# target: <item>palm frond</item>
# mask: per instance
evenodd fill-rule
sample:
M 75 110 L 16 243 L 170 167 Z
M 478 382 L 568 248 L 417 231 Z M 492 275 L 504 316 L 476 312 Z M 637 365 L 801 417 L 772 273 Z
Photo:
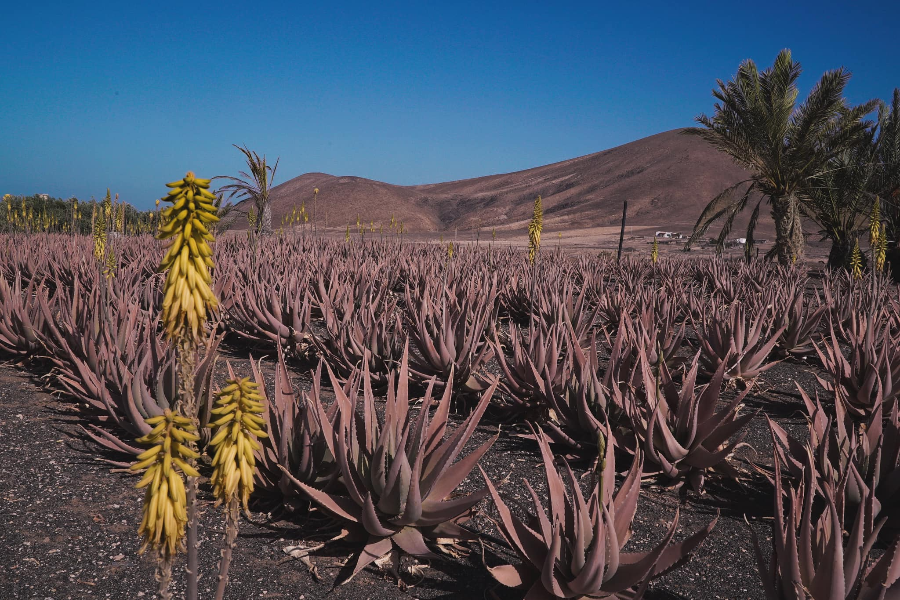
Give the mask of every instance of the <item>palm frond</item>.
M 276 159 L 274 166 L 269 166 L 265 155 L 261 156 L 245 146 L 234 145 L 245 157 L 250 172 L 240 171 L 239 177 L 227 176 L 219 176 L 215 179 L 223 179 L 233 182 L 227 185 L 220 187 L 218 191 L 222 194 L 224 199 L 241 201 L 248 200 L 252 201 L 261 217 L 258 222 L 259 230 L 265 232 L 271 227 L 271 215 L 269 203 L 269 194 L 277 169 L 280 159 Z
M 695 225 L 692 233 L 685 245 L 685 249 L 689 249 L 693 244 L 705 234 L 711 225 L 724 216 L 732 205 L 734 192 L 742 185 L 749 183 L 748 189 L 742 197 L 735 204 L 740 204 L 754 186 L 751 180 L 743 180 L 725 189 L 710 201 L 704 209 L 697 221 Z
M 751 253 L 755 245 L 755 240 L 754 236 L 760 213 L 760 209 L 762 204 L 762 198 L 757 203 L 751 215 L 750 221 L 748 223 L 745 243 L 745 247 L 747 254 L 747 261 L 749 262 L 752 257 Z
M 745 209 L 748 203 L 755 186 L 751 184 L 745 191 L 741 198 L 727 209 L 726 213 L 726 217 L 719 235 L 717 239 L 717 252 L 721 252 L 727 239 L 732 229 L 734 221 L 737 215 Z

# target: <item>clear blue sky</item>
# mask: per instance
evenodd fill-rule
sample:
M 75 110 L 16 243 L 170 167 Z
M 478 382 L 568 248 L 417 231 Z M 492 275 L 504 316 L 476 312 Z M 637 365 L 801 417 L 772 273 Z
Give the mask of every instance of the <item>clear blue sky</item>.
M 434 182 L 518 170 L 594 152 L 666 130 L 690 125 L 697 113 L 712 112 L 715 78 L 729 79 L 744 58 L 769 67 L 779 50 L 788 46 L 804 67 L 803 95 L 823 71 L 843 65 L 854 72 L 847 94 L 852 102 L 888 97 L 900 81 L 900 55 L 896 44 L 900 2 L 867 3 L 864 12 L 848 3 L 771 3 L 599 2 L 546 3 L 370 2 L 355 4 L 246 2 L 235 3 L 95 2 L 4 2 L 0 58 L 0 193 L 102 197 L 107 187 L 141 208 L 166 192 L 163 184 L 192 169 L 202 176 L 236 173 L 242 162 L 233 142 L 281 159 L 278 182 L 311 171 L 361 176 L 399 184 Z

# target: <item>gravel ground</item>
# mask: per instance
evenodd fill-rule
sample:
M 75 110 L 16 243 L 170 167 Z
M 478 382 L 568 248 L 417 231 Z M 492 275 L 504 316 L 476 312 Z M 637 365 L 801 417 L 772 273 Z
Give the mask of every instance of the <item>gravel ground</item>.
M 97 448 L 79 436 L 79 417 L 71 404 L 48 393 L 18 366 L 0 364 L 0 599 L 155 598 L 154 558 L 139 554 L 138 526 L 142 492 L 134 489 L 135 476 L 111 470 L 98 456 Z M 275 515 L 254 512 L 252 522 L 243 519 L 226 598 L 261 598 L 468 598 L 511 600 L 522 594 L 497 586 L 482 566 L 481 546 L 472 544 L 470 554 L 426 564 L 418 584 L 400 589 L 391 575 L 371 567 L 344 586 L 334 587 L 344 560 L 355 548 L 337 543 L 312 555 L 317 577 L 308 567 L 285 552 L 286 546 L 314 545 L 334 532 L 318 514 L 280 512 Z M 764 541 L 770 536 L 772 489 L 760 476 L 749 473 L 742 483 L 710 483 L 706 495 L 681 497 L 671 489 L 645 484 L 628 550 L 645 550 L 662 538 L 677 509 L 682 514 L 678 534 L 681 538 L 705 525 L 719 513 L 718 525 L 689 563 L 655 581 L 648 597 L 658 599 L 704 598 L 763 599 L 745 516 Z M 494 482 L 504 480 L 501 491 L 512 506 L 524 507 L 527 495 L 521 479 L 528 478 L 540 494 L 545 487 L 534 443 L 515 436 L 515 428 L 504 424 L 504 434 L 481 463 Z M 794 379 L 810 391 L 816 386 L 811 367 L 785 361 L 767 372 L 760 380 L 760 392 L 749 395 L 745 411 L 765 407 L 768 413 L 785 427 L 801 435 L 805 425 Z M 223 529 L 220 511 L 212 506 L 208 485 L 201 485 L 201 598 L 211 598 Z M 750 425 L 743 456 L 768 463 L 771 443 L 762 413 Z M 483 513 L 469 524 L 486 535 L 484 560 L 492 566 L 515 558 L 490 540 L 498 534 Z M 296 384 L 308 388 L 308 364 L 292 364 Z M 486 422 L 479 428 L 473 445 L 496 433 L 497 425 Z M 176 598 L 183 595 L 184 578 L 179 561 L 173 581 Z M 250 371 L 246 360 L 230 358 L 239 374 Z M 463 483 L 469 491 L 481 485 L 479 478 Z

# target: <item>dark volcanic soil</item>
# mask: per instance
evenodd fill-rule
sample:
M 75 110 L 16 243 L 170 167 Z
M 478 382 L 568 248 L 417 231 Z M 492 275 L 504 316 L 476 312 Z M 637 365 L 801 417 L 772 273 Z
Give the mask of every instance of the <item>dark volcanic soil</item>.
M 52 397 L 18 367 L 0 364 L 0 599 L 155 598 L 154 559 L 139 555 L 137 533 L 143 492 L 133 489 L 137 477 L 123 472 L 110 472 L 110 465 L 98 459 L 97 447 L 79 437 L 79 417 L 66 400 Z M 313 545 L 335 533 L 320 515 L 282 511 L 276 515 L 253 512 L 253 523 L 243 519 L 226 598 L 236 599 L 259 598 L 452 598 L 513 600 L 522 594 L 496 585 L 482 566 L 481 546 L 473 544 L 469 556 L 434 561 L 422 570 L 423 579 L 411 587 L 400 588 L 392 577 L 372 566 L 346 585 L 334 588 L 343 561 L 355 548 L 340 543 L 312 554 L 318 580 L 303 563 L 284 552 L 288 546 Z M 646 549 L 662 537 L 678 508 L 681 514 L 679 538 L 701 527 L 721 513 L 715 530 L 689 563 L 654 582 L 650 599 L 706 598 L 752 599 L 763 598 L 744 515 L 764 540 L 770 536 L 772 491 L 763 478 L 749 473 L 743 483 L 710 484 L 704 497 L 691 493 L 683 501 L 675 491 L 645 484 L 628 550 Z M 511 435 L 513 427 L 503 426 L 504 434 L 481 463 L 493 481 L 506 480 L 501 489 L 511 506 L 527 506 L 522 477 L 527 477 L 540 494 L 546 487 L 539 470 L 538 455 L 532 443 Z M 781 363 L 761 377 L 759 394 L 750 394 L 745 411 L 765 407 L 782 425 L 799 433 L 805 424 L 793 381 L 795 377 L 810 392 L 816 385 L 810 370 L 795 363 Z M 208 485 L 202 485 L 201 598 L 212 598 L 223 524 L 219 509 L 212 506 Z M 752 422 L 743 455 L 768 464 L 770 440 L 762 413 Z M 487 517 L 477 516 L 469 526 L 488 534 L 484 546 L 488 565 L 517 560 L 490 540 L 496 533 Z M 180 557 L 174 577 L 175 598 L 183 597 L 184 581 Z M 497 425 L 484 422 L 475 443 L 495 434 Z M 306 365 L 294 368 L 294 385 L 299 385 Z M 248 370 L 246 360 L 234 364 L 239 373 Z M 469 491 L 481 483 L 477 479 L 464 483 Z

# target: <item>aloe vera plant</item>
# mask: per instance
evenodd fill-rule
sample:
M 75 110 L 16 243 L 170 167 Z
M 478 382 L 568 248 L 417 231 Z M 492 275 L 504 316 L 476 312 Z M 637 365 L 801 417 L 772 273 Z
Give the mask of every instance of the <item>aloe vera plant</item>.
M 321 491 L 287 473 L 291 481 L 315 503 L 338 520 L 366 544 L 353 563 L 353 576 L 382 555 L 399 550 L 418 557 L 434 557 L 426 541 L 470 538 L 471 534 L 458 525 L 470 517 L 474 508 L 487 493 L 486 489 L 455 497 L 454 492 L 498 437 L 491 438 L 460 460 L 455 461 L 472 436 L 496 387 L 491 385 L 467 419 L 447 437 L 452 384 L 446 385 L 440 400 L 435 407 L 430 385 L 416 417 L 410 416 L 408 349 L 403 355 L 397 378 L 391 378 L 382 421 L 378 418 L 368 372 L 364 366 L 362 378 L 364 388 L 361 415 L 355 401 L 346 395 L 329 369 L 335 391 L 338 413 L 337 424 L 319 423 L 327 434 L 331 434 L 331 444 L 344 488 L 340 491 Z
M 620 318 L 618 328 L 614 339 L 610 338 L 608 332 L 604 329 L 607 346 L 611 347 L 606 371 L 601 381 L 610 391 L 617 406 L 624 407 L 624 402 L 623 398 L 640 384 L 641 378 L 639 357 L 642 343 L 647 342 L 646 338 L 638 337 L 628 315 L 623 314 Z
M 643 309 L 635 320 L 627 315 L 622 315 L 614 343 L 607 337 L 607 342 L 611 349 L 608 371 L 619 381 L 630 383 L 632 387 L 638 384 L 640 376 L 638 372 L 639 359 L 641 351 L 655 368 L 661 359 L 671 368 L 679 366 L 686 361 L 678 355 L 685 340 L 685 325 L 676 328 L 671 314 L 660 321 L 655 320 L 656 311 L 652 309 Z
M 367 361 L 372 380 L 373 389 L 380 391 L 386 389 L 389 373 L 399 361 L 403 350 L 403 330 L 396 308 L 396 301 L 385 296 L 378 300 L 367 293 L 367 299 L 360 308 L 344 310 L 342 318 L 335 310 L 325 310 L 325 333 L 314 337 L 315 344 L 341 381 L 347 381 L 354 371 L 360 368 L 363 361 Z
M 776 310 L 780 324 L 784 326 L 784 330 L 776 345 L 777 354 L 781 357 L 792 356 L 805 356 L 811 354 L 815 351 L 813 336 L 818 330 L 827 311 L 827 306 L 821 303 L 814 308 L 810 301 L 805 301 L 803 288 L 797 284 L 786 289 L 777 303 Z
M 357 264 L 340 265 L 333 263 L 326 269 L 320 271 L 318 275 L 318 283 L 314 290 L 314 314 L 319 315 L 326 321 L 345 321 L 355 312 L 365 308 L 386 307 L 391 300 L 391 294 L 400 274 L 391 270 L 385 262 L 379 263 L 369 258 L 360 258 Z
M 599 295 L 597 301 L 597 309 L 601 322 L 608 326 L 613 326 L 621 321 L 623 316 L 634 314 L 636 310 L 636 302 L 635 297 L 625 293 L 622 287 L 615 288 L 615 290 L 604 288 Z
M 881 277 L 876 276 L 865 281 L 856 280 L 847 272 L 842 270 L 836 273 L 827 270 L 822 290 L 828 310 L 829 322 L 836 326 L 836 331 L 849 343 L 865 334 L 865 329 L 870 325 L 878 327 L 883 323 L 885 316 L 885 307 L 890 297 L 888 292 L 892 287 Z
M 310 320 L 311 302 L 305 275 L 301 272 L 292 274 L 276 273 L 274 267 L 260 267 L 237 277 L 228 309 L 228 325 L 234 333 L 256 344 L 269 345 L 280 345 L 298 354 L 303 353 L 310 343 L 308 333 Z
M 327 489 L 334 483 L 338 474 L 333 452 L 332 439 L 325 434 L 336 425 L 338 404 L 333 404 L 327 408 L 322 404 L 321 391 L 322 361 L 313 374 L 311 391 L 298 401 L 285 362 L 284 353 L 279 346 L 273 389 L 268 390 L 258 364 L 251 361 L 253 376 L 265 401 L 266 410 L 263 415 L 269 437 L 260 440 L 260 449 L 255 451 L 256 465 L 255 479 L 260 491 L 279 501 L 294 501 L 303 497 L 289 477 L 294 478 L 318 489 Z M 350 379 L 351 384 L 358 384 L 358 379 Z
M 41 310 L 38 296 L 46 296 L 47 292 L 43 285 L 32 279 L 23 289 L 21 272 L 16 271 L 11 288 L 5 277 L 0 276 L 0 355 L 22 358 L 32 356 L 43 348 L 41 341 L 44 331 L 44 314 Z
M 526 521 L 512 512 L 488 476 L 482 472 L 498 515 L 495 523 L 506 541 L 522 560 L 520 564 L 506 564 L 488 568 L 492 576 L 503 585 L 526 590 L 525 597 L 531 600 L 552 600 L 560 598 L 641 598 L 652 579 L 685 562 L 714 528 L 716 520 L 679 543 L 672 543 L 679 519 L 677 510 L 666 536 L 651 551 L 636 553 L 622 552 L 630 536 L 639 497 L 642 461 L 639 453 L 618 492 L 614 493 L 615 471 L 613 444 L 603 444 L 598 477 L 587 500 L 583 495 L 580 483 L 564 460 L 562 476 L 557 469 L 547 439 L 538 428 L 535 435 L 540 447 L 549 498 L 549 509 L 529 482 L 524 480 L 533 504 L 533 512 Z
M 818 355 L 831 379 L 818 378 L 822 386 L 835 393 L 837 399 L 845 404 L 847 410 L 854 418 L 865 419 L 872 412 L 877 398 L 881 399 L 882 409 L 889 410 L 900 394 L 900 384 L 895 385 L 895 381 L 900 382 L 900 353 L 887 325 L 878 333 L 873 326 L 867 326 L 861 336 L 852 338 L 849 358 L 845 358 L 831 324 L 829 340 L 823 340 L 823 347 L 815 346 Z
M 726 312 L 717 311 L 710 315 L 703 314 L 699 325 L 695 324 L 701 347 L 701 372 L 704 377 L 712 377 L 718 370 L 721 365 L 725 364 L 724 374 L 726 378 L 742 381 L 752 380 L 779 362 L 769 360 L 770 354 L 785 330 L 785 326 L 771 327 L 767 325 L 770 319 L 764 314 L 752 318 L 742 303 L 732 303 Z
M 493 335 L 494 355 L 504 376 L 501 386 L 504 391 L 512 397 L 512 403 L 507 404 L 507 412 L 521 412 L 543 406 L 548 388 L 551 393 L 560 390 L 568 375 L 569 336 L 565 326 L 547 325 L 539 321 L 534 328 L 530 339 L 526 341 L 527 335 L 524 329 L 510 323 L 510 332 L 509 336 L 512 355 L 511 359 L 507 359 L 503 351 L 497 331 L 495 326 Z
M 879 559 L 871 556 L 871 550 L 885 519 L 875 520 L 873 513 L 873 497 L 871 489 L 853 519 L 844 520 L 837 506 L 837 492 L 832 485 L 818 485 L 812 457 L 808 454 L 801 481 L 786 489 L 783 484 L 780 461 L 776 459 L 774 465 L 775 509 L 771 557 L 767 562 L 756 532 L 751 530 L 758 568 L 767 600 L 871 600 L 893 598 L 900 592 L 900 538 L 896 539 Z M 818 504 L 824 504 L 824 510 L 817 509 Z
M 633 339 L 643 347 L 652 364 L 656 365 L 660 357 L 658 353 L 671 368 L 684 361 L 677 357 L 685 341 L 685 324 L 681 314 L 682 308 L 669 296 L 662 298 L 656 296 L 644 305 L 638 307 L 637 316 L 630 325 Z
M 55 379 L 66 392 L 90 405 L 96 420 L 85 429 L 88 436 L 110 450 L 132 454 L 141 453 L 128 439 L 140 437 L 151 431 L 145 419 L 162 415 L 164 410 L 173 406 L 177 396 L 179 374 L 175 364 L 171 345 L 158 333 L 158 323 L 141 310 L 127 289 L 119 289 L 116 280 L 105 293 L 97 285 L 84 294 L 77 278 L 71 290 L 59 289 L 51 301 L 40 295 L 40 305 L 46 325 L 45 344 L 51 351 L 49 356 Z M 211 333 L 206 342 L 206 354 L 194 367 L 194 388 L 203 404 L 211 398 L 210 381 L 215 353 L 222 336 Z
M 836 491 L 835 502 L 839 515 L 847 515 L 863 506 L 871 490 L 873 495 L 871 511 L 875 517 L 884 516 L 892 527 L 900 526 L 900 419 L 896 403 L 887 418 L 883 420 L 879 399 L 868 420 L 858 426 L 849 416 L 841 403 L 836 404 L 834 417 L 828 416 L 817 396 L 814 403 L 803 389 L 797 386 L 808 413 L 808 442 L 802 443 L 769 418 L 769 426 L 774 441 L 773 450 L 775 457 L 794 480 L 801 480 L 809 458 L 812 459 L 818 485 L 831 487 Z
M 735 275 L 728 264 L 721 260 L 713 260 L 704 263 L 701 272 L 701 277 L 711 285 L 713 295 L 720 299 L 726 304 L 732 303 L 739 299 L 743 290 L 742 282 Z
M 252 257 L 241 237 L 217 244 L 214 291 L 222 306 L 192 380 L 200 396 L 199 425 L 207 424 L 216 347 L 224 333 L 277 351 L 274 388 L 255 361 L 252 374 L 265 400 L 266 437 L 255 452 L 255 485 L 272 508 L 313 506 L 338 520 L 363 549 L 347 566 L 356 573 L 383 551 L 428 556 L 446 540 L 472 537 L 463 525 L 487 494 L 509 509 L 490 513 L 522 561 L 490 569 L 497 579 L 537 598 L 640 596 L 650 581 L 690 549 L 661 543 L 636 556 L 624 552 L 643 474 L 701 489 L 717 474 L 738 475 L 732 456 L 747 429 L 740 405 L 746 391 L 732 398 L 726 379 L 752 379 L 779 358 L 804 357 L 817 350 L 827 372 L 821 380 L 838 398 L 833 404 L 802 396 L 810 420 L 808 441 L 770 421 L 781 482 L 774 564 L 763 550 L 766 588 L 779 598 L 862 598 L 894 596 L 900 559 L 894 536 L 900 521 L 900 429 L 896 337 L 900 327 L 900 302 L 880 278 L 856 281 L 826 272 L 823 296 L 810 295 L 802 266 L 785 269 L 738 262 L 614 260 L 589 255 L 544 257 L 536 283 L 517 250 L 493 247 L 489 253 L 455 243 L 452 260 L 441 246 L 300 238 L 289 234 L 259 241 Z M 47 382 L 74 400 L 85 432 L 104 449 L 126 454 L 140 452 L 133 439 L 146 433 L 146 421 L 175 407 L 181 375 L 172 344 L 163 337 L 158 316 L 166 295 L 157 269 L 160 245 L 148 239 L 116 238 L 116 278 L 107 281 L 97 270 L 90 238 L 0 234 L 6 252 L 0 260 L 0 354 L 18 360 L 31 356 L 53 367 Z M 455 429 L 448 421 L 454 393 L 486 389 L 490 370 L 500 371 L 508 414 L 525 406 L 542 419 L 535 445 L 541 452 L 549 490 L 536 487 L 530 507 L 513 506 L 502 485 L 482 489 L 466 480 L 492 442 L 469 437 L 491 399 L 473 402 L 474 415 Z M 284 353 L 299 352 L 311 341 L 322 355 L 309 392 L 294 391 Z M 575 477 L 551 452 L 568 460 L 599 458 L 601 476 Z M 617 491 L 611 451 L 631 450 L 635 458 Z M 684 360 L 685 333 L 702 345 L 700 360 Z M 433 381 L 422 406 L 406 390 L 407 375 L 423 390 Z M 496 322 L 500 309 L 514 321 L 510 338 Z M 535 336 L 523 336 L 519 323 L 534 318 Z M 414 350 L 404 359 L 402 339 L 408 334 Z M 210 431 L 199 428 L 198 450 L 210 439 Z M 775 484 L 775 467 L 757 466 Z M 704 373 L 714 381 L 705 388 L 696 385 Z
M 498 290 L 498 304 L 500 309 L 499 313 L 518 323 L 523 324 L 528 322 L 531 309 L 531 278 L 534 272 L 529 268 L 519 273 L 509 273 L 508 277 L 503 280 Z
M 587 343 L 590 332 L 597 320 L 599 312 L 599 306 L 590 307 L 588 289 L 583 287 L 577 292 L 575 281 L 564 273 L 559 273 L 555 276 L 558 281 L 546 286 L 536 288 L 535 309 L 538 319 L 546 326 L 556 326 L 562 328 L 570 326 L 580 344 Z
M 545 424 L 547 435 L 553 442 L 561 445 L 578 456 L 592 458 L 596 456 L 598 439 L 603 432 L 603 423 L 607 420 L 609 411 L 614 409 L 609 393 L 598 377 L 599 369 L 596 335 L 592 335 L 589 349 L 585 352 L 576 342 L 571 345 L 573 366 L 561 392 L 557 391 L 545 380 L 544 397 L 549 409 L 549 415 Z M 574 338 L 574 332 L 569 334 Z
M 744 429 L 755 413 L 738 416 L 738 412 L 749 388 L 740 393 L 717 412 L 724 376 L 726 361 L 720 364 L 709 383 L 699 392 L 695 386 L 699 367 L 699 355 L 695 357 L 679 391 L 667 366 L 663 362 L 655 372 L 643 352 L 641 358 L 643 385 L 641 397 L 632 396 L 630 405 L 626 409 L 631 418 L 632 428 L 643 447 L 649 463 L 666 478 L 679 484 L 686 481 L 695 491 L 702 492 L 707 474 L 714 472 L 737 478 L 740 473 L 728 460 L 745 435 Z
M 452 374 L 454 385 L 467 391 L 475 392 L 483 390 L 487 387 L 477 376 L 478 372 L 493 356 L 493 350 L 486 336 L 490 327 L 497 317 L 497 278 L 493 278 L 482 281 L 455 282 L 450 286 L 441 285 L 426 277 L 415 291 L 407 286 L 405 307 L 410 328 L 410 338 L 421 356 L 412 362 L 410 372 L 423 384 L 435 376 L 439 385 L 450 383 Z

